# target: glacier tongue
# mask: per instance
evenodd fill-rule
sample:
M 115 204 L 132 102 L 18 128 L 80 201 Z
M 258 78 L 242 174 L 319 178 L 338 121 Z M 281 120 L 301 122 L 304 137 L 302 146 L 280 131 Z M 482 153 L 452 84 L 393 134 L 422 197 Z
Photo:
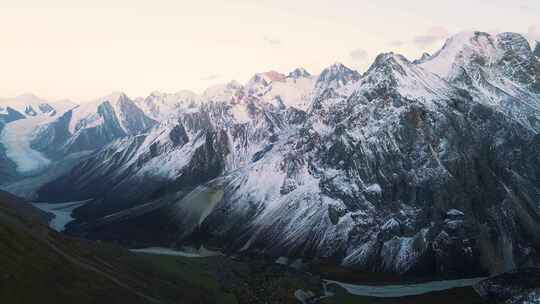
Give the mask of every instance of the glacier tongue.
M 17 171 L 22 174 L 27 175 L 37 174 L 48 167 L 51 161 L 40 152 L 32 149 L 30 144 L 37 125 L 44 122 L 43 117 L 34 117 L 11 122 L 5 126 L 0 135 L 0 142 L 2 142 L 6 149 L 6 154 L 17 166 Z
M 32 95 L 25 95 L 10 102 L 5 101 L 3 102 L 11 107 L 20 109 L 24 107 L 33 106 L 40 110 L 33 115 L 28 115 L 24 118 L 7 123 L 4 128 L 0 128 L 0 142 L 5 148 L 7 157 L 16 164 L 18 172 L 24 175 L 34 175 L 44 170 L 50 165 L 51 161 L 42 153 L 32 147 L 32 143 L 42 127 L 48 123 L 53 121 L 67 110 L 74 105 L 67 102 L 51 103 L 51 105 L 40 99 Z M 24 102 L 27 102 L 26 106 Z

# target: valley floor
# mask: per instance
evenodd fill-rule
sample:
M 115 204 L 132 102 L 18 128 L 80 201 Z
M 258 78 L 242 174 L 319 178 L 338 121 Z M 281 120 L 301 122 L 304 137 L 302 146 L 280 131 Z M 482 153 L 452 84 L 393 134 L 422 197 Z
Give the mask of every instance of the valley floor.
M 155 268 L 179 276 L 196 284 L 210 287 L 220 299 L 217 303 L 301 303 L 297 296 L 298 291 L 310 295 L 303 303 L 324 303 L 328 304 L 339 303 L 382 304 L 391 303 L 435 303 L 439 304 L 450 303 L 460 303 L 464 304 L 483 303 L 481 299 L 469 284 L 476 280 L 459 281 L 447 281 L 398 286 L 394 285 L 375 287 L 372 291 L 381 291 L 384 296 L 385 289 L 393 289 L 393 294 L 382 297 L 378 296 L 355 295 L 350 284 L 339 283 L 328 281 L 327 283 L 318 275 L 313 275 L 306 271 L 300 271 L 269 261 L 240 257 L 211 256 L 194 258 L 173 252 L 164 251 L 151 253 L 139 252 L 139 256 L 150 261 Z M 356 290 L 370 287 L 363 285 L 356 285 Z M 324 284 L 327 284 L 325 293 Z

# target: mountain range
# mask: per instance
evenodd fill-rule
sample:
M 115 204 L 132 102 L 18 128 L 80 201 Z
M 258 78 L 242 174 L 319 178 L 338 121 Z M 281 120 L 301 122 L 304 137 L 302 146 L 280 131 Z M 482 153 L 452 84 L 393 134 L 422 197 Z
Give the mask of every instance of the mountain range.
M 173 94 L 154 92 L 147 97 L 131 99 L 123 93 L 115 93 L 92 102 L 79 105 L 68 102 L 48 102 L 28 94 L 12 100 L 0 100 L 0 187 L 35 201 L 47 202 L 90 201 L 74 211 L 75 220 L 65 228 L 68 234 L 138 246 L 179 247 L 188 244 L 209 244 L 228 252 L 329 260 L 354 269 L 404 274 L 475 275 L 497 273 L 540 263 L 540 155 L 540 55 L 521 34 L 509 33 L 464 32 L 449 38 L 438 52 L 413 61 L 393 52 L 379 55 L 363 75 L 337 62 L 315 76 L 300 67 L 285 75 L 274 71 L 256 74 L 245 84 L 233 82 L 209 88 L 201 94 L 184 91 Z

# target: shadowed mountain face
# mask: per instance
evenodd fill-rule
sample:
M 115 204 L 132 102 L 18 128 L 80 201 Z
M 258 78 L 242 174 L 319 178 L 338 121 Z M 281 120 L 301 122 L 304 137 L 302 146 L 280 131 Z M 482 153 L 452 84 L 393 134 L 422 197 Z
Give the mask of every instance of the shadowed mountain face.
M 317 77 L 299 72 L 270 78 L 267 73 L 257 75 L 245 86 L 233 83 L 209 89 L 199 100 L 180 107 L 176 116 L 138 134 L 115 140 L 78 165 L 69 173 L 42 187 L 39 192 L 40 199 L 46 201 L 94 199 L 74 212 L 77 220 L 68 227 L 69 232 L 91 238 L 124 241 L 129 244 L 180 245 L 192 242 L 213 244 L 231 252 L 249 252 L 308 258 L 327 258 L 356 269 L 404 274 L 450 274 L 471 275 L 502 272 L 524 265 L 538 264 L 540 245 L 536 237 L 540 231 L 540 64 L 524 38 L 518 34 L 504 33 L 495 36 L 479 32 L 468 32 L 451 37 L 439 52 L 412 62 L 400 55 L 391 53 L 379 55 L 363 76 L 339 64 L 331 66 Z
M 182 303 L 212 303 L 214 295 L 206 290 L 207 286 L 197 286 L 192 283 L 167 274 L 151 266 L 147 260 L 137 257 L 125 250 L 117 247 L 65 237 L 49 229 L 46 224 L 47 216 L 22 200 L 4 192 L 0 192 L 0 263 L 2 267 L 0 281 L 0 297 L 4 303 L 96 303 L 100 302 L 115 303 L 177 303 L 178 299 L 182 299 Z

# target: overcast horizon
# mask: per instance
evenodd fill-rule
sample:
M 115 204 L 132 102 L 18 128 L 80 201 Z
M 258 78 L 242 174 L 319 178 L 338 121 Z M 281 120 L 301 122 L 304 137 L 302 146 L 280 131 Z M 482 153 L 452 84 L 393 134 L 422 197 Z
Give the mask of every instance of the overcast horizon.
M 7 1 L 0 4 L 0 21 L 2 37 L 0 43 L 2 71 L 0 97 L 9 98 L 28 92 L 49 100 L 68 99 L 78 102 L 93 100 L 114 91 L 122 91 L 131 97 L 146 96 L 152 91 L 175 92 L 186 89 L 198 93 L 210 86 L 234 80 L 244 83 L 255 73 L 271 70 L 287 73 L 297 67 L 304 67 L 313 75 L 335 62 L 340 62 L 363 73 L 377 54 L 391 51 L 402 54 L 412 60 L 419 57 L 424 52 L 432 53 L 441 47 L 448 36 L 464 30 L 477 30 L 491 32 L 517 31 L 530 39 L 540 39 L 540 2 L 526 0 L 510 3 L 501 0 L 469 2 L 462 0 L 433 2 L 422 0 L 410 1 L 406 3 L 379 3 L 375 1 L 361 1 L 341 0 L 337 2 L 296 0 L 293 4 L 282 1 L 217 1 L 203 0 L 196 3 L 179 3 L 172 1 L 95 1 L 88 3 L 60 0 L 48 1 L 47 6 L 36 0 Z

